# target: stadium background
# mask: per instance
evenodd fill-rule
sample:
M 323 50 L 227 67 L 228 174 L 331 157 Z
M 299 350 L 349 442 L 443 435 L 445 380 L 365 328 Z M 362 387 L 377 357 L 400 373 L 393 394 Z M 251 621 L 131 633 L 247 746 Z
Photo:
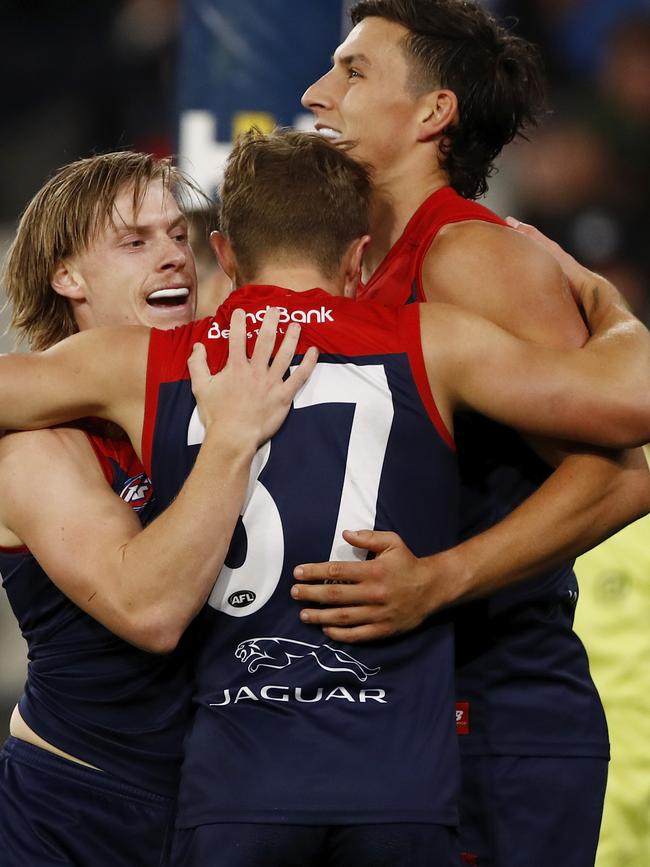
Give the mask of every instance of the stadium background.
M 347 30 L 347 0 L 92 0 L 29 0 L 2 0 L 0 68 L 4 84 L 0 146 L 0 258 L 10 242 L 20 211 L 50 173 L 72 159 L 120 147 L 178 155 L 183 166 L 212 194 L 233 135 L 253 123 L 266 130 L 277 123 L 309 129 L 310 119 L 298 102 L 304 88 L 329 67 L 330 52 Z M 485 202 L 496 211 L 535 223 L 594 268 L 613 277 L 639 316 L 650 323 L 650 211 L 648 204 L 650 165 L 650 0 L 484 0 L 496 16 L 517 23 L 517 31 L 540 45 L 549 81 L 549 116 L 529 141 L 507 147 Z M 581 561 L 582 596 L 577 619 L 609 714 L 614 760 L 598 863 L 600 867 L 646 867 L 650 862 L 650 590 L 650 523 L 647 519 Z M 3 594 L 0 598 L 0 739 L 25 676 L 25 649 Z M 0 352 L 14 348 L 13 335 L 0 336 Z M 8 322 L 5 310 L 0 320 L 3 332 Z

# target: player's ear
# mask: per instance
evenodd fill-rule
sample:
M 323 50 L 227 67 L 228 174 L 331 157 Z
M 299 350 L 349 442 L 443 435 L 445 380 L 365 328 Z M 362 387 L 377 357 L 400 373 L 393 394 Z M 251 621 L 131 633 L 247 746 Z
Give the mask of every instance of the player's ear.
M 371 235 L 364 235 L 351 243 L 343 258 L 344 276 L 344 296 L 354 298 L 361 278 L 361 272 L 363 256 L 366 249 L 371 239 Z
M 53 289 L 59 294 L 65 297 L 82 301 L 85 297 L 85 291 L 83 279 L 70 259 L 61 259 L 56 264 L 50 279 L 50 283 Z
M 222 269 L 233 280 L 236 272 L 236 258 L 230 241 L 220 232 L 215 230 L 210 233 L 210 243 Z
M 427 141 L 439 135 L 452 123 L 458 118 L 458 103 L 456 95 L 452 90 L 442 89 L 429 92 L 419 98 L 420 108 L 418 116 L 418 141 Z

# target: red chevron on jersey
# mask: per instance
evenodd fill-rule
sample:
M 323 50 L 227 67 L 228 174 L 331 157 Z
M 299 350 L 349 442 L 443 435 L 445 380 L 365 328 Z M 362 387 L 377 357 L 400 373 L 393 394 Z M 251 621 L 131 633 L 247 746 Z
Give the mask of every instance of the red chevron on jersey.
M 504 221 L 491 211 L 478 203 L 461 197 L 450 187 L 443 187 L 428 197 L 412 216 L 402 235 L 393 246 L 367 283 L 358 292 L 357 299 L 379 301 L 385 304 L 399 305 L 426 300 L 422 286 L 421 272 L 424 259 L 433 241 L 442 227 L 451 223 L 475 220 L 505 225 Z

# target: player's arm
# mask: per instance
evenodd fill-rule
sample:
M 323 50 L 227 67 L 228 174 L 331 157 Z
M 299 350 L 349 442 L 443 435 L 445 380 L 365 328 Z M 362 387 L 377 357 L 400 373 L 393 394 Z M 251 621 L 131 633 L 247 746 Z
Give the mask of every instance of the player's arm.
M 330 638 L 349 641 L 370 640 L 413 628 L 437 608 L 469 596 L 480 595 L 555 566 L 588 549 L 650 509 L 650 482 L 643 456 L 580 451 L 568 454 L 543 486 L 498 525 L 458 547 L 431 558 L 416 559 L 396 535 L 366 531 L 345 535 L 350 544 L 373 551 L 377 557 L 366 562 L 305 564 L 297 568 L 292 595 L 304 603 L 302 618 L 323 625 Z M 425 284 L 436 289 L 436 298 L 470 309 L 519 336 L 548 346 L 577 347 L 589 336 L 556 260 L 524 237 L 502 227 L 473 223 L 448 226 L 436 241 L 425 262 L 423 277 Z M 542 237 L 549 254 L 560 250 Z M 336 579 L 350 584 L 320 584 L 325 579 Z M 315 609 L 314 604 L 332 607 Z
M 557 496 L 565 510 L 571 502 L 577 512 L 553 527 L 551 540 L 540 528 L 548 520 L 530 498 L 500 524 L 446 552 L 418 560 L 395 533 L 364 532 L 344 535 L 349 544 L 374 552 L 375 560 L 361 562 L 302 565 L 294 574 L 301 582 L 327 580 L 350 583 L 293 586 L 292 595 L 307 605 L 315 602 L 333 607 L 321 610 L 307 608 L 300 613 L 305 622 L 323 624 L 330 639 L 352 641 L 373 639 L 416 627 L 426 615 L 443 606 L 490 592 L 554 566 L 581 552 L 575 528 L 582 526 L 592 545 L 650 509 L 650 484 L 646 470 L 636 451 L 615 458 L 606 454 L 572 455 L 565 459 L 562 478 L 556 472 L 547 483 L 547 497 Z M 448 305 L 429 304 L 420 309 L 424 351 L 432 389 L 447 417 L 457 408 L 472 408 L 507 424 L 532 432 L 576 438 L 616 440 L 618 419 L 623 424 L 646 424 L 638 428 L 642 441 L 650 436 L 650 410 L 647 406 L 637 422 L 635 409 L 629 418 L 625 407 L 601 420 L 599 365 L 588 357 L 591 340 L 582 350 L 550 350 L 516 338 L 491 323 Z M 614 408 L 623 389 L 627 365 L 624 361 Z M 611 513 L 611 498 L 616 496 L 619 511 Z M 563 489 L 572 471 L 570 496 Z M 589 474 L 583 474 L 584 458 L 589 459 Z M 594 479 L 600 479 L 603 486 L 594 493 Z M 632 484 L 619 489 L 624 477 Z M 620 360 L 621 346 L 614 355 Z
M 515 337 L 489 321 L 450 305 L 423 304 L 420 313 L 424 353 L 434 395 L 444 395 L 451 411 L 470 409 L 525 432 L 564 439 L 582 441 L 609 448 L 622 448 L 645 444 L 650 438 L 650 340 L 644 348 L 636 329 L 627 328 L 626 312 L 614 303 L 601 310 L 594 299 L 593 335 L 583 348 L 570 350 L 551 349 Z M 645 392 L 638 388 L 640 382 L 646 382 Z M 597 298 L 599 288 L 595 286 L 593 295 Z
M 282 378 L 292 358 L 300 328 L 292 324 L 272 364 L 268 365 L 275 337 L 272 313 L 250 360 L 246 359 L 244 317 L 234 315 L 229 362 L 223 372 L 211 377 L 201 351 L 195 352 L 190 363 L 193 384 L 206 434 L 193 469 L 175 501 L 144 530 L 132 510 L 112 492 L 84 435 L 72 430 L 38 431 L 9 435 L 0 445 L 0 486 L 2 490 L 0 541 L 5 545 L 26 544 L 52 580 L 74 602 L 122 638 L 153 652 L 169 652 L 205 601 L 220 570 L 242 505 L 248 483 L 250 462 L 258 446 L 276 431 L 289 409 L 295 392 L 305 381 L 316 360 L 312 350 L 288 380 Z
M 6 355 L 0 357 L 0 429 L 35 429 L 86 416 L 96 416 L 112 420 L 122 426 L 135 442 L 139 442 L 138 433 L 142 423 L 142 408 L 144 396 L 149 330 L 139 325 L 119 328 L 102 328 L 76 334 L 43 352 Z

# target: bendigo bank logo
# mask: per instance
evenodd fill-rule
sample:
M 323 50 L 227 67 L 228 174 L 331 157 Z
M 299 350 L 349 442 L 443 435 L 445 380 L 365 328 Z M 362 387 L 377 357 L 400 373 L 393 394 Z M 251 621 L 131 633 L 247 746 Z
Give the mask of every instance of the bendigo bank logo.
M 322 305 L 321 306 L 305 310 L 299 309 L 290 311 L 285 307 L 279 306 L 275 308 L 279 311 L 279 325 L 295 322 L 301 324 L 322 324 L 335 322 L 333 310 Z M 261 325 L 267 312 L 272 309 L 272 305 L 267 305 L 263 308 L 254 312 L 249 312 L 245 314 L 247 326 L 254 327 Z M 213 322 L 208 332 L 208 339 L 229 338 L 229 328 L 221 329 L 217 322 Z

